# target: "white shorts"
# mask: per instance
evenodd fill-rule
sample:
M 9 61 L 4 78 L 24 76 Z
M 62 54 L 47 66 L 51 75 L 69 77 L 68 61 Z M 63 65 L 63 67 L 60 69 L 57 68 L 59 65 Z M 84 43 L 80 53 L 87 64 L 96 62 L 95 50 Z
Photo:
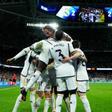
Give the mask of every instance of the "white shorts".
M 40 82 L 42 83 L 38 83 L 38 86 L 37 91 L 49 91 L 47 92 L 51 91 L 51 85 L 45 82 Z
M 21 75 L 20 78 L 20 88 L 24 88 L 23 87 L 25 88 L 27 85 L 31 77 L 32 76 L 28 77 L 30 76 L 26 77 L 25 77 Z M 35 83 L 34 85 L 31 87 L 35 87 Z
M 77 81 L 77 91 L 84 93 L 88 90 L 89 90 L 89 82 L 87 81 Z
M 61 92 L 62 91 L 71 90 L 75 90 L 77 88 L 76 85 L 76 80 L 75 76 L 71 77 L 59 78 L 57 78 L 56 82 L 57 80 L 57 91 Z
M 21 75 L 20 78 L 20 88 L 26 87 L 27 85 L 27 78 Z

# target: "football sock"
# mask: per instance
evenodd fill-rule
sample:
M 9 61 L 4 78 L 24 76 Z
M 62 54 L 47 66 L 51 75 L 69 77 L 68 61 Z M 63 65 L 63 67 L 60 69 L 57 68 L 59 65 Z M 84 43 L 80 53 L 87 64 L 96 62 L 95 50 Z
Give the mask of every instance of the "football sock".
M 91 110 L 89 102 L 86 96 L 84 95 L 85 96 L 80 96 L 80 98 L 84 106 L 86 112 L 91 112 Z
M 17 110 L 22 100 L 21 101 L 22 95 L 20 94 L 17 98 L 13 109 L 12 112 L 17 112 Z
M 62 104 L 63 96 L 62 94 L 58 94 L 57 96 L 56 103 L 56 112 L 61 112 L 61 108 Z
M 71 94 L 70 97 L 70 112 L 75 112 L 76 110 L 76 94 Z

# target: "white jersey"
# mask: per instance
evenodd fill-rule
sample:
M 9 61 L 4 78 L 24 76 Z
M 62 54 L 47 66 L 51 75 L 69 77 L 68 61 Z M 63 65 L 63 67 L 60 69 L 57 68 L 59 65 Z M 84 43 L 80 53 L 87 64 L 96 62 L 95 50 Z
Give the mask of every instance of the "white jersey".
M 29 75 L 34 73 L 35 69 L 35 65 L 31 62 L 30 63 L 30 59 L 33 57 L 37 57 L 36 58 L 39 56 L 35 54 L 34 51 L 30 50 L 30 47 L 28 47 L 26 48 L 21 51 L 15 56 L 13 58 L 16 60 L 21 57 L 26 55 L 26 59 L 25 59 L 23 68 L 21 72 L 22 75 L 25 76 Z
M 29 50 L 30 52 L 30 47 L 26 47 L 28 48 L 25 48 L 21 51 L 15 56 L 13 58 L 16 60 L 21 57 L 27 54 L 28 54 Z
M 25 76 L 29 76 L 30 77 L 33 73 L 34 75 L 34 73 L 36 69 L 36 66 L 33 62 L 32 64 L 32 59 L 30 59 L 38 56 L 32 51 L 31 51 L 27 54 L 26 59 L 24 63 L 24 66 L 22 70 L 21 74 Z
M 39 42 L 35 43 L 34 48 L 34 50 L 36 50 L 36 46 L 38 46 L 38 43 L 41 43 L 42 46 L 40 55 L 39 56 L 39 60 L 45 63 L 46 64 L 48 64 L 49 60 L 49 50 L 52 45 L 53 45 L 54 41 L 54 39 L 52 38 L 44 40 L 43 40 Z
M 88 73 L 87 72 L 86 63 L 79 60 L 78 59 L 79 62 L 77 66 L 77 74 L 76 78 L 78 81 L 82 81 L 89 80 Z M 78 48 L 74 50 L 80 51 L 82 55 L 84 55 L 83 51 L 81 49 Z
M 65 77 L 74 76 L 75 74 L 75 70 L 72 64 L 70 63 L 72 62 L 62 63 L 61 61 L 64 57 L 68 57 L 70 53 L 71 53 L 75 50 L 74 49 L 71 43 L 66 41 L 58 41 L 54 43 L 52 47 L 51 49 L 50 47 L 50 54 L 51 58 L 55 59 L 54 60 L 55 65 L 54 63 L 54 65 L 56 70 L 56 77 Z

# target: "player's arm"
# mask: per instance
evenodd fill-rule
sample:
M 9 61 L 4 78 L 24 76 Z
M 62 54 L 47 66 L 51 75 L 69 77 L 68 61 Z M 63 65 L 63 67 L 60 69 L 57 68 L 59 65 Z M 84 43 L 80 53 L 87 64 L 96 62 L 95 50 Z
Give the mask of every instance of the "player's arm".
M 87 59 L 85 55 L 82 55 L 78 58 L 82 61 L 87 62 Z
M 47 69 L 49 70 L 53 68 L 54 68 L 54 61 L 52 62 L 51 63 L 47 65 Z
M 74 60 L 80 57 L 82 56 L 80 55 L 82 55 L 80 51 L 74 49 L 72 44 L 69 42 L 68 44 L 69 56 L 64 58 L 62 61 L 63 63 L 68 62 L 71 60 Z
M 62 61 L 64 63 L 71 61 L 69 60 L 74 60 L 79 58 L 80 56 L 81 58 L 81 52 L 78 51 L 74 51 L 74 53 L 73 51 L 69 57 L 65 57 Z
M 25 48 L 13 57 L 6 60 L 8 62 L 12 62 L 27 54 L 30 50 L 30 48 L 28 47 L 26 48 Z

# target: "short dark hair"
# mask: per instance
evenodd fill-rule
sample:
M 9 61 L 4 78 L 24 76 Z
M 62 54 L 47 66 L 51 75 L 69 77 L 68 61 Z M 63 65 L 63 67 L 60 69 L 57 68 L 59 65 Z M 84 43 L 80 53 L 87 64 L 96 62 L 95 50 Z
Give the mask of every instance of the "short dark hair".
M 55 29 L 52 27 L 48 25 L 45 26 L 41 29 L 44 30 L 46 29 L 52 32 L 55 32 Z
M 63 37 L 63 31 L 62 30 L 58 30 L 57 32 L 56 30 L 55 37 L 56 40 L 61 40 Z
M 73 40 L 72 44 L 74 48 L 80 48 L 81 44 L 79 40 Z

